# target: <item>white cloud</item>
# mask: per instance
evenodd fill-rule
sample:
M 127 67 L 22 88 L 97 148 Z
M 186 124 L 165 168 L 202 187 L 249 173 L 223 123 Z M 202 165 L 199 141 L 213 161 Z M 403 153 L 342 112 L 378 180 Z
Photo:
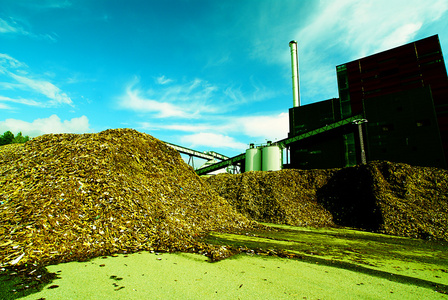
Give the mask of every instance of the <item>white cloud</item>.
M 31 91 L 44 96 L 50 101 L 40 102 L 40 106 L 53 106 L 63 104 L 67 104 L 73 107 L 73 103 L 70 97 L 58 87 L 49 81 L 34 79 L 33 76 L 28 74 L 28 66 L 7 54 L 0 53 L 0 74 L 3 74 L 10 80 L 5 82 L 0 82 L 0 86 L 4 89 Z M 20 101 L 18 100 L 14 102 L 30 105 L 38 105 L 39 102 L 35 100 L 24 101 L 23 99 Z M 21 74 L 23 75 L 18 75 L 17 73 Z
M 161 102 L 141 96 L 141 92 L 138 88 L 134 88 L 134 83 L 126 88 L 126 94 L 120 97 L 120 107 L 142 113 L 156 113 L 158 117 L 162 118 L 169 117 L 187 117 L 187 114 L 176 106 L 170 103 L 165 102 Z
M 0 102 L 0 109 L 8 110 L 12 110 L 13 108 L 10 106 L 6 104 Z
M 139 128 L 146 130 L 174 132 L 179 139 L 178 143 L 190 147 L 229 148 L 242 150 L 247 147 L 246 143 L 253 142 L 254 138 L 263 143 L 265 139 L 277 140 L 286 138 L 289 130 L 288 113 L 251 116 L 229 116 L 229 109 L 254 101 L 261 101 L 275 96 L 277 92 L 270 91 L 260 84 L 251 79 L 252 92 L 243 92 L 241 88 L 232 86 L 225 89 L 220 89 L 216 86 L 197 78 L 191 81 L 180 84 L 159 87 L 159 89 L 144 90 L 138 86 L 139 81 L 137 78 L 127 86 L 125 94 L 118 98 L 119 108 L 130 110 L 143 114 L 147 119 L 138 123 Z M 157 120 L 150 120 L 155 116 Z M 159 120 L 164 117 L 168 120 Z M 208 105 L 209 101 L 214 105 Z
M 0 104 L 2 104 L 2 102 L 9 102 L 22 104 L 32 106 L 41 106 L 43 105 L 39 102 L 33 100 L 25 99 L 20 99 L 22 98 L 16 99 L 10 98 L 8 97 L 0 96 Z M 13 109 L 12 108 L 12 107 L 7 106 L 4 104 L 3 103 L 4 107 L 3 108 Z M 0 110 L 2 107 L 3 106 L 0 106 Z
M 240 129 L 244 132 L 244 134 L 250 137 L 263 138 L 273 140 L 286 138 L 288 134 L 289 130 L 289 113 L 282 113 L 277 115 L 255 116 L 243 117 L 235 120 L 235 122 Z
M 173 80 L 165 77 L 164 75 L 161 76 L 156 78 L 156 82 L 159 84 L 163 85 L 168 84 L 172 82 L 173 82 Z
M 289 130 L 289 113 L 281 113 L 272 115 L 250 116 L 231 117 L 223 116 L 218 116 L 206 119 L 202 122 L 192 124 L 190 123 L 162 124 L 155 122 L 140 122 L 139 124 L 140 128 L 147 130 L 166 130 L 182 132 L 199 132 L 203 133 L 218 132 L 225 135 L 231 135 L 246 136 L 249 138 L 253 138 L 277 140 L 282 139 L 287 137 Z
M 8 72 L 9 76 L 10 76 L 18 82 L 23 84 L 27 87 L 45 96 L 51 100 L 51 104 L 66 104 L 71 105 L 73 104 L 72 100 L 68 97 L 66 93 L 62 92 L 58 87 L 48 81 L 38 80 L 27 77 L 21 76 Z
M 415 23 L 411 23 L 403 25 L 398 28 L 382 41 L 383 42 L 379 45 L 379 49 L 390 49 L 400 45 L 408 43 L 416 35 L 418 31 L 422 26 L 422 22 L 417 22 Z
M 0 19 L 0 33 L 12 33 L 29 34 L 24 29 L 19 26 L 14 22 L 13 21 L 14 25 L 9 22 L 1 18 Z
M 223 93 L 227 98 L 227 105 L 229 108 L 233 106 L 249 103 L 261 102 L 265 100 L 274 98 L 282 92 L 270 90 L 260 82 L 255 82 L 252 76 L 250 79 L 251 84 L 250 87 L 250 91 L 246 86 L 244 92 L 241 87 L 229 86 L 224 89 Z
M 17 69 L 17 68 L 26 67 L 26 65 L 25 64 L 10 56 L 8 54 L 0 53 L 0 71 L 4 71 L 10 68 Z
M 45 0 L 35 1 L 31 0 L 33 1 L 18 1 L 19 3 L 17 4 L 27 5 L 25 6 L 29 9 L 31 8 L 37 10 L 43 10 L 62 9 L 67 8 L 72 6 L 72 1 L 66 0 Z
M 204 81 L 197 79 L 183 84 L 175 85 L 170 85 L 156 90 L 152 89 L 145 91 L 138 87 L 139 80 L 137 78 L 127 85 L 125 93 L 118 98 L 118 108 L 130 110 L 141 113 L 148 113 L 160 118 L 176 117 L 181 118 L 197 118 L 203 113 L 217 112 L 217 108 L 208 104 L 218 87 L 211 85 Z
M 0 89 L 5 90 L 11 90 L 20 89 L 24 86 L 20 84 L 19 83 L 5 82 L 0 82 Z M 1 69 L 0 71 L 1 73 Z
M 56 37 L 54 36 L 58 36 L 55 33 L 51 34 L 36 34 L 31 32 L 27 30 L 22 26 L 17 21 L 12 18 L 8 21 L 2 18 L 0 18 L 0 34 L 15 34 L 20 35 L 27 36 L 31 38 L 43 40 L 48 40 L 52 42 L 56 42 Z
M 197 132 L 213 130 L 212 126 L 208 124 L 167 124 L 169 125 L 164 124 L 160 124 L 156 122 L 152 123 L 153 122 L 139 122 L 139 127 L 140 129 L 151 130 L 168 130 L 186 132 Z
M 62 121 L 57 115 L 52 115 L 47 118 L 37 119 L 31 122 L 27 122 L 22 120 L 12 119 L 7 119 L 3 121 L 0 121 L 0 131 L 3 132 L 8 130 L 14 133 L 22 132 L 24 135 L 28 135 L 34 137 L 44 134 L 53 133 L 84 133 L 90 131 L 88 118 L 86 116 L 82 116 L 78 118 L 73 118 L 70 120 L 66 120 Z
M 323 56 L 328 55 L 325 51 L 338 47 L 340 52 L 348 50 L 356 56 L 364 56 L 409 42 L 416 34 L 423 24 L 438 20 L 448 8 L 447 0 L 432 1 L 431 5 L 419 0 L 397 0 L 393 1 L 383 0 L 367 0 L 361 1 L 343 0 L 328 2 L 322 0 L 319 9 L 306 27 L 299 29 L 295 35 L 302 46 L 302 52 Z M 383 43 L 386 39 L 389 43 Z
M 319 6 L 310 12 L 306 26 L 301 23 L 297 23 L 297 29 L 292 32 L 292 39 L 298 40 L 300 67 L 300 77 L 303 97 L 306 103 L 310 103 L 310 98 L 317 100 L 322 100 L 337 96 L 336 77 L 335 66 L 350 61 L 399 46 L 410 42 L 418 36 L 422 28 L 431 23 L 440 19 L 443 14 L 448 11 L 448 1 L 444 0 L 431 1 L 430 5 L 426 1 L 414 0 L 365 0 L 361 1 L 345 0 L 337 0 L 333 1 L 321 1 Z M 285 51 L 279 56 L 279 62 L 286 65 L 290 61 L 289 52 Z
M 197 134 L 187 135 L 182 137 L 180 142 L 184 145 L 189 145 L 186 147 L 194 148 L 198 147 L 203 146 L 207 147 L 211 149 L 216 148 L 226 148 L 240 150 L 242 151 L 247 148 L 247 145 L 243 143 L 237 141 L 232 137 L 220 134 L 212 133 L 195 133 Z
M 289 118 L 287 113 L 270 115 L 233 117 L 218 116 L 212 119 L 205 120 L 204 123 L 198 123 L 190 124 L 186 123 L 168 124 L 164 124 L 145 122 L 139 123 L 142 129 L 154 131 L 159 130 L 163 130 L 175 132 L 176 136 L 180 134 L 189 132 L 193 134 L 187 134 L 180 137 L 177 143 L 189 148 L 205 147 L 210 149 L 223 148 L 233 149 L 241 151 L 247 148 L 247 145 L 252 142 L 259 143 L 264 143 L 268 140 L 276 141 L 286 138 L 289 131 Z M 172 136 L 170 133 L 165 135 Z

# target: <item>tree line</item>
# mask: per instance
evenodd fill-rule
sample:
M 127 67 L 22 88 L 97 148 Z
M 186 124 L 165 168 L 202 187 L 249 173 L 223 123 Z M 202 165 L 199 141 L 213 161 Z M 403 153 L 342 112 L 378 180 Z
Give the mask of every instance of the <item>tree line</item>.
M 0 146 L 3 145 L 17 143 L 24 143 L 28 141 L 30 139 L 29 136 L 23 136 L 21 132 L 14 136 L 14 134 L 10 131 L 6 131 L 0 137 Z

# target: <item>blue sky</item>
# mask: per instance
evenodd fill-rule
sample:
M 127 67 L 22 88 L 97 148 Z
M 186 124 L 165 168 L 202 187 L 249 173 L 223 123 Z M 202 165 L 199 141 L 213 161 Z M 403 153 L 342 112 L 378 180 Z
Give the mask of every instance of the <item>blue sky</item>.
M 446 62 L 448 51 L 448 0 L 365 0 L 361 1 L 275 0 L 158 1 L 146 0 L 0 0 L 0 133 L 9 130 L 33 136 L 49 133 L 72 132 L 76 133 L 97 132 L 110 128 L 133 128 L 162 140 L 202 151 L 211 150 L 232 156 L 243 152 L 249 143 L 259 144 L 288 137 L 288 110 L 292 104 L 289 40 L 298 40 L 302 105 L 338 97 L 335 66 L 368 55 L 435 34 L 439 35 Z

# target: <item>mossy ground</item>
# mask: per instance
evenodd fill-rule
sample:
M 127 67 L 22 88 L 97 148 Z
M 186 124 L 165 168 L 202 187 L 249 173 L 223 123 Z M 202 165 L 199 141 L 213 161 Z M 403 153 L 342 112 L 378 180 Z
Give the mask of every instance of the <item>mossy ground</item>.
M 296 254 L 303 261 L 345 269 L 363 273 L 393 281 L 437 289 L 442 292 L 448 293 L 448 243 L 429 241 L 378 234 L 344 228 L 315 228 L 295 227 L 283 225 L 265 224 L 276 229 L 271 231 L 250 231 L 242 235 L 215 233 L 210 234 L 207 238 L 208 242 L 228 245 L 234 247 L 239 247 L 243 246 L 252 249 L 262 248 L 274 251 L 283 251 Z
M 272 230 L 245 231 L 240 234 L 225 234 L 213 232 L 205 238 L 207 242 L 232 248 L 245 247 L 248 251 L 211 264 L 204 255 L 182 253 L 160 254 L 145 252 L 93 259 L 87 262 L 74 262 L 48 266 L 47 271 L 57 274 L 58 278 L 40 286 L 41 290 L 27 290 L 22 293 L 11 293 L 16 277 L 8 281 L 0 276 L 0 299 L 12 299 L 23 297 L 27 299 L 137 299 L 149 298 L 160 299 L 228 299 L 366 299 L 448 299 L 448 244 L 443 242 L 433 242 L 371 233 L 343 228 L 306 228 L 267 224 Z M 262 255 L 277 252 L 296 255 L 292 259 Z

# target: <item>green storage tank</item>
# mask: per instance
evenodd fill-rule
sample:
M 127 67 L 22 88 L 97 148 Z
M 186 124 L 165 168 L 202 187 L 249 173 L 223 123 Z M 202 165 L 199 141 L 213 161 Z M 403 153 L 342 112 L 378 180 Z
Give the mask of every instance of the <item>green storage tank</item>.
M 262 169 L 261 165 L 262 163 L 262 153 L 261 149 L 254 147 L 254 144 L 250 144 L 250 148 L 246 150 L 245 165 L 245 172 L 250 171 L 261 171 Z
M 262 171 L 274 171 L 281 170 L 282 168 L 282 151 L 279 146 L 275 145 L 273 145 L 269 140 L 267 146 L 263 147 L 262 150 Z

